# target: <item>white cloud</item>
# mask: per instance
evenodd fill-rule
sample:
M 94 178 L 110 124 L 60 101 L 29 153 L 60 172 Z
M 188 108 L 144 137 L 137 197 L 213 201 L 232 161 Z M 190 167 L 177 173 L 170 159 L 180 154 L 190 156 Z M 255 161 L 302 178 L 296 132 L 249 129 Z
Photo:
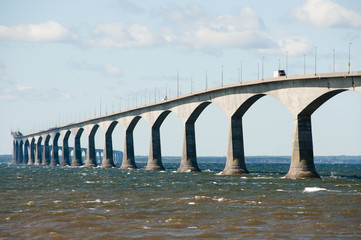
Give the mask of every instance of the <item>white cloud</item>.
M 202 50 L 213 49 L 221 49 L 226 47 L 249 48 L 263 48 L 271 46 L 273 43 L 270 36 L 267 35 L 263 30 L 264 26 L 263 22 L 251 8 L 245 7 L 239 10 L 237 14 L 231 15 L 212 16 L 204 12 L 203 9 L 197 6 L 191 6 L 184 10 L 170 11 L 166 13 L 167 27 L 165 27 L 163 37 L 164 41 L 177 46 L 183 49 L 198 49 Z
M 25 24 L 21 25 L 11 26 L 0 25 L 0 40 L 11 40 L 31 42 L 52 42 L 61 41 L 69 39 L 76 38 L 76 36 L 71 34 L 67 29 L 60 24 L 54 21 L 47 21 L 49 22 L 38 24 Z
M 42 90 L 29 86 L 25 86 L 20 84 L 16 84 L 18 85 L 7 87 L 1 88 L 0 91 L 0 100 L 3 101 L 19 101 L 42 100 L 48 100 L 46 101 L 55 100 L 67 100 L 71 99 L 71 95 L 69 93 L 63 92 L 57 89 Z
M 72 60 L 69 62 L 69 66 L 73 69 L 80 71 L 93 71 L 98 73 L 104 76 L 111 77 L 119 77 L 123 75 L 121 70 L 120 67 L 109 64 L 107 64 L 103 66 L 96 65 L 91 63 L 89 63 L 86 61 L 76 61 Z
M 110 24 L 98 24 L 95 28 L 93 32 L 93 39 L 85 41 L 87 45 L 102 47 L 128 48 L 133 47 L 144 47 L 151 46 L 154 42 L 154 38 L 151 33 L 146 26 L 135 24 L 128 26 L 122 23 L 112 23 Z
M 297 7 L 293 9 L 293 15 L 297 20 L 307 24 L 312 25 L 319 27 L 350 27 L 361 28 L 361 14 L 353 10 L 349 10 L 338 4 L 330 0 L 307 0 L 305 4 Z
M 277 46 L 273 48 L 261 49 L 258 51 L 262 53 L 273 54 L 281 54 L 286 55 L 284 54 L 288 53 L 288 55 L 293 56 L 307 53 L 311 49 L 312 43 L 307 37 L 299 36 L 292 36 L 294 37 L 283 38 L 279 40 L 275 41 L 277 42 Z
M 13 82 L 10 78 L 6 73 L 6 71 L 5 66 L 0 63 L 0 83 L 13 83 Z
M 111 65 L 112 64 L 106 64 L 104 68 L 105 72 L 107 75 L 116 77 L 121 75 L 121 71 L 119 67 Z

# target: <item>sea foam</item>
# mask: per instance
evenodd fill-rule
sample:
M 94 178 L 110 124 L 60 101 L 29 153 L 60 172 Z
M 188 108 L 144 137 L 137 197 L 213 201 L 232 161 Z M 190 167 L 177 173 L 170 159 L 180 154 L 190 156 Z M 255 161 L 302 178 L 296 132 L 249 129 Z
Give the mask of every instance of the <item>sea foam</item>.
M 328 190 L 326 188 L 312 187 L 307 187 L 302 191 L 305 192 L 313 192 L 324 191 Z

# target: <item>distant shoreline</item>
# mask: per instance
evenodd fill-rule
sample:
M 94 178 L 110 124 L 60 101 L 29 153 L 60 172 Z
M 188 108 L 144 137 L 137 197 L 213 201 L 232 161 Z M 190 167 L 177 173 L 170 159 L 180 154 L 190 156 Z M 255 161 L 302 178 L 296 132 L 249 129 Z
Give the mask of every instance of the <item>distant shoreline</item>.
M 361 156 L 350 156 L 342 155 L 340 156 L 315 156 L 314 159 L 315 164 L 361 164 Z M 291 156 L 245 156 L 246 163 L 282 163 L 289 164 L 291 161 Z M 198 163 L 226 163 L 226 156 L 198 156 L 197 159 Z M 174 156 L 163 156 L 162 158 L 163 162 L 168 163 L 180 162 L 180 157 Z M 11 163 L 12 159 L 12 155 L 0 155 L 0 163 Z M 148 161 L 148 156 L 136 156 L 135 158 L 136 162 L 145 163 Z

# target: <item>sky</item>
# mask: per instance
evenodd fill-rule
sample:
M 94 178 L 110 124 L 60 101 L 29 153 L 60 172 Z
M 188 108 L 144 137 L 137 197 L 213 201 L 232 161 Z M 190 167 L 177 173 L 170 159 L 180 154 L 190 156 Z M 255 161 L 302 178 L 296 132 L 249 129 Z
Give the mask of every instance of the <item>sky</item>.
M 181 94 L 221 85 L 222 68 L 224 84 L 257 80 L 262 76 L 269 79 L 278 68 L 286 69 L 288 76 L 307 73 L 348 72 L 349 55 L 351 71 L 361 71 L 361 5 L 359 0 L 246 0 L 182 1 L 160 0 L 151 1 L 143 0 L 79 0 L 75 1 L 65 0 L 0 0 L 0 154 L 12 154 L 12 131 L 19 131 L 25 134 L 153 102 L 166 96 L 175 97 L 177 93 L 177 74 L 179 74 Z M 320 107 L 312 116 L 314 155 L 361 155 L 361 94 L 350 91 L 339 94 Z M 244 116 L 243 121 L 245 156 L 291 155 L 292 148 L 293 120 L 292 114 L 277 99 L 267 96 L 257 101 Z M 227 117 L 218 106 L 211 104 L 202 113 L 196 123 L 197 155 L 202 156 L 225 156 L 227 148 L 228 122 Z M 181 156 L 183 126 L 176 114 L 171 113 L 161 126 L 162 155 Z M 146 122 L 141 119 L 134 130 L 135 155 L 148 155 L 150 130 Z M 124 145 L 124 130 L 118 125 L 113 132 L 113 149 L 122 150 Z M 104 148 L 104 132 L 100 128 L 96 135 L 96 148 Z M 82 147 L 86 147 L 87 139 L 83 132 Z

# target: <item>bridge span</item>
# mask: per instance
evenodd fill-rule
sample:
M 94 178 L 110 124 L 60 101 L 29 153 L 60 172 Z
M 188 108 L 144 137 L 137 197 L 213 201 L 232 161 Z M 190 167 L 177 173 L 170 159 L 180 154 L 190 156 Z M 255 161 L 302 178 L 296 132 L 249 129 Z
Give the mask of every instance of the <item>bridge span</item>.
M 361 71 L 347 73 L 330 73 L 301 75 L 278 77 L 249 82 L 232 84 L 205 90 L 142 106 L 49 129 L 24 135 L 18 132 L 13 134 L 13 163 L 52 165 L 65 165 L 78 166 L 83 165 L 80 140 L 84 131 L 88 139 L 88 143 L 84 165 L 89 167 L 97 166 L 94 137 L 99 127 L 103 129 L 105 136 L 104 155 L 101 163 L 101 167 L 114 167 L 112 133 L 116 125 L 121 125 L 125 132 L 123 159 L 120 169 L 133 169 L 137 168 L 135 161 L 133 131 L 141 117 L 149 124 L 151 131 L 149 156 L 146 170 L 164 170 L 161 153 L 160 127 L 168 115 L 173 112 L 183 121 L 183 146 L 179 172 L 200 171 L 197 162 L 195 134 L 195 122 L 205 108 L 212 103 L 216 104 L 226 113 L 229 123 L 229 129 L 227 159 L 223 174 L 237 174 L 248 173 L 244 159 L 244 151 L 242 117 L 257 100 L 267 95 L 277 98 L 294 116 L 293 147 L 290 167 L 286 177 L 291 178 L 319 177 L 314 165 L 311 119 L 311 115 L 324 103 L 339 93 L 346 91 L 352 91 L 361 92 Z M 71 133 L 74 138 L 74 155 L 70 164 L 69 148 L 68 143 Z M 59 160 L 59 140 L 61 140 L 62 152 Z

